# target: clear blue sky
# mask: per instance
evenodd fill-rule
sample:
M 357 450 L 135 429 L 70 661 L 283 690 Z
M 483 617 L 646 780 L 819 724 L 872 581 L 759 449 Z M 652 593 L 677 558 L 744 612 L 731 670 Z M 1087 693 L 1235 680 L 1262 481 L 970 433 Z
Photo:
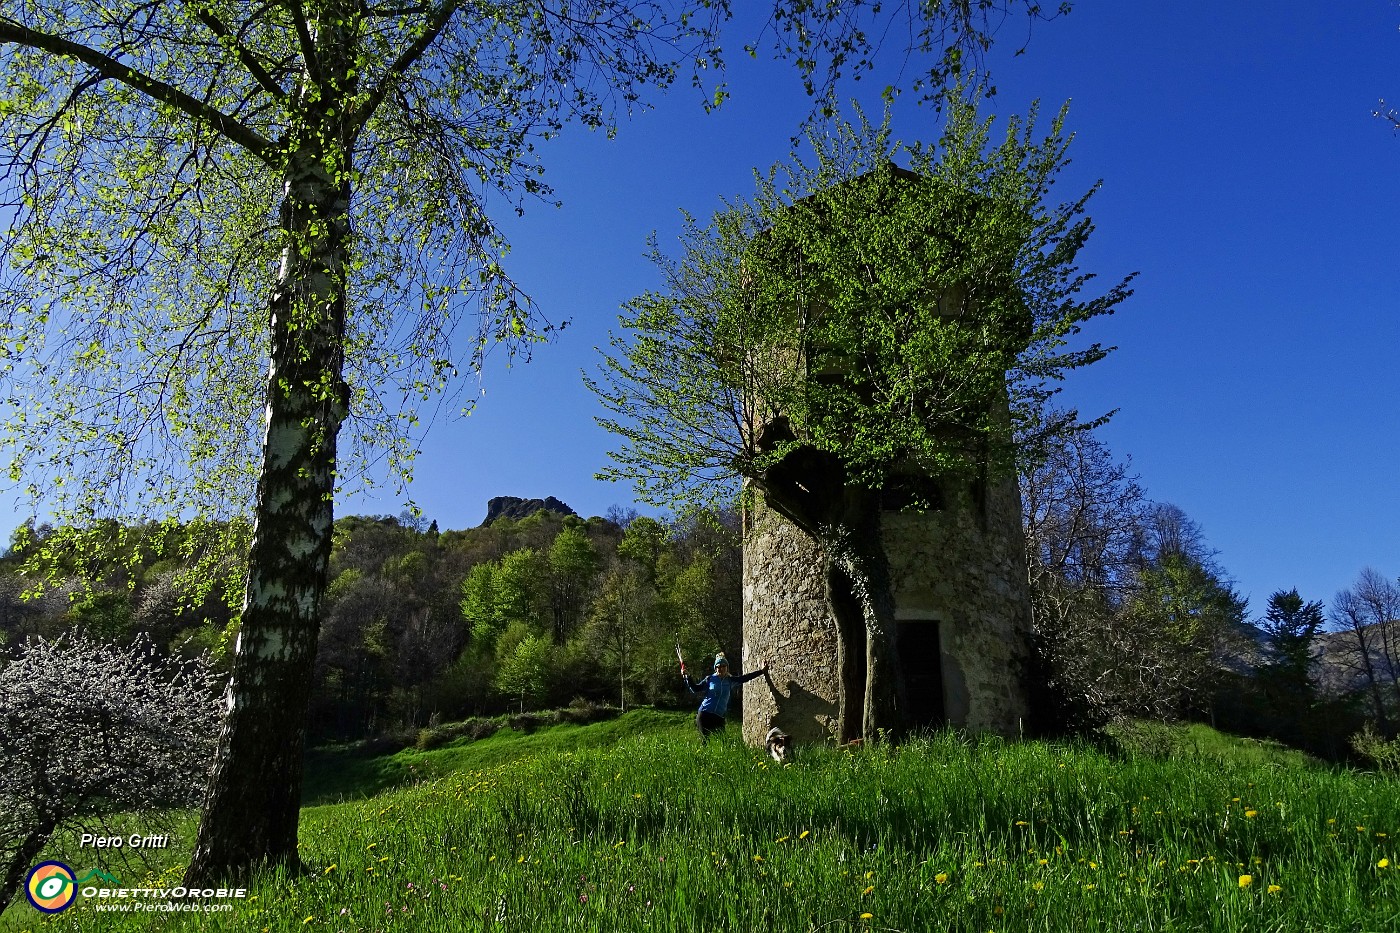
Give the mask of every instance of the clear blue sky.
M 1388 0 L 1263 5 L 1209 2 L 1144 5 L 1103 0 L 1078 0 L 1071 16 L 1037 27 L 1024 56 L 1008 55 L 1025 31 L 1013 23 L 992 62 L 999 91 L 993 111 L 1018 114 L 1038 97 L 1049 114 L 1070 98 L 1073 162 L 1064 177 L 1064 197 L 1104 179 L 1091 210 L 1098 227 L 1085 264 L 1109 279 L 1137 270 L 1136 294 L 1116 316 L 1096 322 L 1093 337 L 1120 347 L 1108 360 L 1072 376 L 1063 398 L 1088 413 L 1122 409 L 1101 435 L 1119 457 L 1129 457 L 1151 498 L 1176 503 L 1199 522 L 1257 616 L 1272 590 L 1297 586 L 1306 598 L 1329 600 L 1366 565 L 1400 575 L 1400 385 L 1394 363 L 1400 348 L 1400 136 L 1370 114 L 1384 95 L 1400 100 L 1400 7 Z M 680 207 L 707 217 L 724 197 L 752 191 L 752 169 L 783 159 L 806 102 L 790 68 L 736 58 L 730 76 L 734 98 L 717 114 L 705 116 L 692 92 L 679 87 L 622 127 L 616 140 L 576 130 L 545 148 L 546 173 L 565 206 L 536 207 L 508 225 L 515 246 L 510 269 L 551 318 L 572 324 L 526 366 L 488 371 L 481 403 L 471 418 L 436 425 L 426 444 L 412 489 L 415 501 L 445 529 L 479 524 L 491 496 L 559 497 L 585 516 L 631 500 L 630 488 L 592 480 L 613 440 L 592 421 L 600 410 L 579 379 L 616 323 L 618 305 L 656 282 L 642 252 L 652 230 L 666 247 L 675 242 Z M 935 116 L 925 108 L 899 107 L 895 134 L 905 140 L 937 138 Z M 399 498 L 345 500 L 341 512 L 398 512 Z M 880 79 L 854 86 L 868 112 L 879 113 Z

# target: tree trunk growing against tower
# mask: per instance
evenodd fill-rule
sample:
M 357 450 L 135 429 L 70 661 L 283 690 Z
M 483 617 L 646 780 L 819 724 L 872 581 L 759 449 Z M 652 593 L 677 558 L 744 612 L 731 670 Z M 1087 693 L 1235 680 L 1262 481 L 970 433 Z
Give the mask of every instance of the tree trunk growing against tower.
M 880 492 L 850 484 L 839 458 L 805 444 L 793 450 L 753 480 L 769 506 L 819 543 L 825 562 L 824 574 L 827 606 L 837 630 L 837 662 L 839 673 L 838 732 L 843 742 L 880 736 L 901 737 L 907 725 L 903 678 L 899 662 L 894 594 L 881 531 Z M 796 440 L 785 418 L 765 424 L 758 443 L 769 448 Z

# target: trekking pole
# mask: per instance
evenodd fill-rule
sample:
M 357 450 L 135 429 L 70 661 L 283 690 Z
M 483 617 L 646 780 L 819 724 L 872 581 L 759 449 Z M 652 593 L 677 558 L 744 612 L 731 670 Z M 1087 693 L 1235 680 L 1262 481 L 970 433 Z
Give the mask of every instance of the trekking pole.
M 686 671 L 686 666 L 679 641 L 678 639 L 675 644 L 675 652 L 679 662 L 682 675 L 685 675 Z

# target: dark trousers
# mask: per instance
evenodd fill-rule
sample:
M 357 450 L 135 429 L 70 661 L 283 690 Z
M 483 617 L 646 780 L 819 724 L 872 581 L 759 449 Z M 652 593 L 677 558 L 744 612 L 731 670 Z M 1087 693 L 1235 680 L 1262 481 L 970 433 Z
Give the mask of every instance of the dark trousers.
M 703 743 L 711 733 L 723 731 L 725 727 L 725 721 L 724 717 L 705 711 L 698 711 L 696 719 L 696 725 Z

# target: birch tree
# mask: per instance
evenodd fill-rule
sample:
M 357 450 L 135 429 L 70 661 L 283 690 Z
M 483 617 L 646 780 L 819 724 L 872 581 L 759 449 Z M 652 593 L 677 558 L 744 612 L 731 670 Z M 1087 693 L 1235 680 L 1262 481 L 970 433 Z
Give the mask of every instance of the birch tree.
M 504 242 L 487 207 L 493 198 L 517 209 L 525 195 L 548 195 L 534 145 L 571 119 L 610 131 L 646 90 L 723 64 L 716 32 L 731 10 L 727 0 L 281 0 L 266 5 L 239 0 L 13 0 L 0 15 L 0 173 L 9 228 L 0 247 L 0 351 L 12 476 L 75 528 L 105 515 L 241 514 L 253 502 L 242 625 L 218 756 L 187 881 L 200 884 L 267 862 L 294 862 L 304 720 L 331 537 L 333 492 L 360 464 L 411 459 L 418 404 L 480 366 L 488 346 L 521 350 L 548 329 L 503 269 Z M 905 54 L 933 58 L 925 80 L 935 82 L 986 48 L 1000 16 L 1013 9 L 1041 18 L 1036 2 L 980 0 L 875 6 L 776 0 L 761 45 L 793 60 L 814 93 L 870 69 L 881 16 L 907 14 Z
M 532 146 L 571 118 L 605 125 L 647 85 L 670 82 L 676 52 L 696 35 L 646 4 L 373 4 L 350 0 L 257 4 L 96 3 L 85 0 L 22 0 L 0 17 L 0 127 L 7 208 L 15 218 L 4 244 L 4 350 L 14 475 L 45 481 L 69 514 L 255 506 L 240 638 L 215 769 L 188 878 L 199 883 L 260 862 L 294 859 L 304 722 L 329 551 L 336 472 L 351 473 L 354 459 L 336 457 L 343 423 L 354 448 L 401 460 L 410 452 L 414 405 L 478 365 L 493 342 L 518 350 L 545 329 L 501 267 L 505 244 L 486 210 L 490 192 L 512 199 L 544 191 Z M 403 411 L 383 400 L 408 397 Z

